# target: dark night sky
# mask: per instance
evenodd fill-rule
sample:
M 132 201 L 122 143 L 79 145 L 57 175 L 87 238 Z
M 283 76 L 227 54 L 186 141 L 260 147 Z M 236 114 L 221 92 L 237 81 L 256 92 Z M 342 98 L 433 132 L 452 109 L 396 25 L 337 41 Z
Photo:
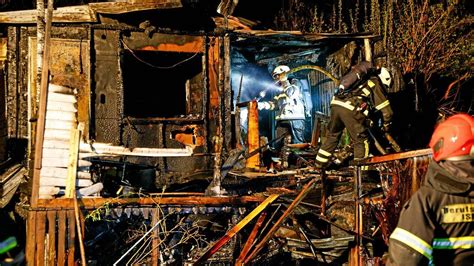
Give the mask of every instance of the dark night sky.
M 260 21 L 263 25 L 267 26 L 271 26 L 276 15 L 278 11 L 281 7 L 284 0 L 259 0 L 255 1 L 245 0 L 240 0 L 234 12 L 233 16 L 238 16 L 252 20 L 256 21 Z

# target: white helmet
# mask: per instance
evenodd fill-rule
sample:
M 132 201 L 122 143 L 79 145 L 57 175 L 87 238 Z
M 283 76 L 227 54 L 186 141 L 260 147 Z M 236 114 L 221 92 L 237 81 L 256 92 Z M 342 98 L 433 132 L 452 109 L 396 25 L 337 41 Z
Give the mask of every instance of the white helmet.
M 290 68 L 288 66 L 284 65 L 279 65 L 281 66 L 277 66 L 274 70 L 273 69 L 272 76 L 275 80 L 279 79 L 278 75 L 280 75 L 284 73 L 288 73 L 290 70 Z
M 378 75 L 381 81 L 385 86 L 390 87 L 391 81 L 391 77 L 390 73 L 385 67 L 381 67 L 380 72 Z

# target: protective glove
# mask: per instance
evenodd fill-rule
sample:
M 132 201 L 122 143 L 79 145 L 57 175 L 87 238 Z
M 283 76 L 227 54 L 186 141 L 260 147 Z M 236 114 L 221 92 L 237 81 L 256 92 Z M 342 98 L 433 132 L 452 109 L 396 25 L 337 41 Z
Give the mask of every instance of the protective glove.
M 267 102 L 258 102 L 257 105 L 258 110 L 262 110 L 262 109 L 266 110 L 270 109 L 270 104 Z
M 345 91 L 345 86 L 341 84 L 342 85 L 338 85 L 340 86 L 335 90 L 334 95 L 338 96 L 342 96 L 345 92 L 344 89 Z
M 384 132 L 389 132 L 391 127 L 391 122 L 384 122 L 382 128 Z

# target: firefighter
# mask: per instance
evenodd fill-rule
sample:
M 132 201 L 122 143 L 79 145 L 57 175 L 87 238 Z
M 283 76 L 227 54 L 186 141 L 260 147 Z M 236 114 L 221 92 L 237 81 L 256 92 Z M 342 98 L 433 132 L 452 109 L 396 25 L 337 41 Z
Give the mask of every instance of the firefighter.
M 338 144 L 344 129 L 346 127 L 354 146 L 354 160 L 362 159 L 367 157 L 369 153 L 368 133 L 367 131 L 369 111 L 372 114 L 381 112 L 383 123 L 382 129 L 388 132 L 390 129 L 391 120 L 393 113 L 389 101 L 385 95 L 385 89 L 391 86 L 391 78 L 390 74 L 386 68 L 375 69 L 370 62 L 364 61 L 352 67 L 350 72 L 342 77 L 339 88 L 336 91 L 330 105 L 330 121 L 328 125 L 328 132 L 326 140 L 321 146 L 316 157 L 316 168 L 325 168 L 329 163 L 334 151 Z
M 283 140 L 282 142 L 276 144 L 276 148 L 280 150 L 281 163 L 283 168 L 287 168 L 290 151 L 288 144 L 304 143 L 305 123 L 305 117 L 311 115 L 310 109 L 306 107 L 301 84 L 297 79 L 288 79 L 288 73 L 290 72 L 290 68 L 285 65 L 280 65 L 275 68 L 272 73 L 273 78 L 281 89 L 279 94 L 269 101 L 258 102 L 258 109 L 275 110 L 277 111 L 276 118 L 276 132 L 277 138 L 285 134 L 290 133 Z
M 449 118 L 437 126 L 433 134 L 429 145 L 433 153 L 433 161 L 430 162 L 424 184 L 404 205 L 396 228 L 390 237 L 388 265 L 474 265 L 474 153 L 474 118 L 466 114 L 457 114 Z

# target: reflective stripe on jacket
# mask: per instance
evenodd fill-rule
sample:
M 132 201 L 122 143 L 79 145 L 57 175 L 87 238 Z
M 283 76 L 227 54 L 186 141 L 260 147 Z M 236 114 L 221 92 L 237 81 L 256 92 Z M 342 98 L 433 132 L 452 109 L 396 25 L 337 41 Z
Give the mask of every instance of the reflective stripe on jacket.
M 291 83 L 289 80 L 282 85 L 283 91 L 279 94 L 275 96 L 271 102 L 271 109 L 277 109 L 276 120 L 286 120 L 305 119 L 305 107 L 300 86 L 296 86 L 297 82 L 294 78 Z
M 357 108 L 361 101 L 369 103 L 372 108 L 372 112 L 376 112 L 380 111 L 384 122 L 390 122 L 392 118 L 393 112 L 391 108 L 389 100 L 387 98 L 378 78 L 376 77 L 372 77 L 358 87 L 354 89 L 345 97 L 333 97 L 333 100 L 331 101 L 331 105 L 336 105 L 341 106 L 348 109 L 352 111 Z M 365 110 L 364 115 L 368 116 L 368 110 Z

